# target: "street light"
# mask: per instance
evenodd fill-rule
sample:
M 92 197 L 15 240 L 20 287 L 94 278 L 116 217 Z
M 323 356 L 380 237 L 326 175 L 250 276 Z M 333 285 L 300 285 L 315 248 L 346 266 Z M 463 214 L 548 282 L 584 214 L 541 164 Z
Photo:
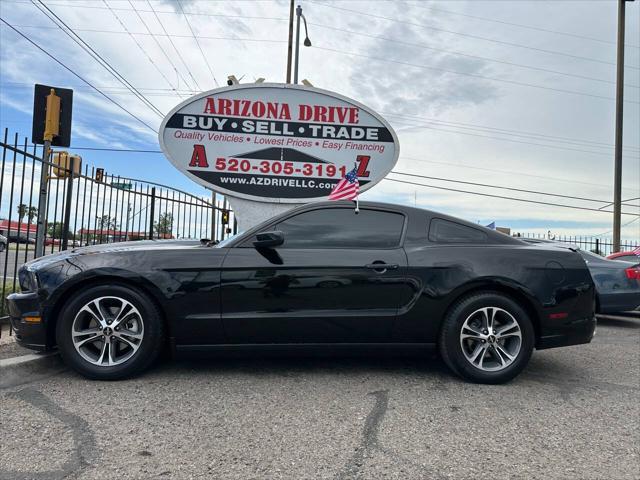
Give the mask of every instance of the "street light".
M 300 18 L 302 18 L 304 22 L 305 33 L 304 46 L 309 47 L 312 45 L 310 40 L 308 36 L 308 29 L 306 19 L 302 13 L 302 9 L 299 4 L 296 9 L 297 20 L 296 33 L 295 63 L 294 70 L 294 84 L 298 84 L 299 49 L 300 29 Z

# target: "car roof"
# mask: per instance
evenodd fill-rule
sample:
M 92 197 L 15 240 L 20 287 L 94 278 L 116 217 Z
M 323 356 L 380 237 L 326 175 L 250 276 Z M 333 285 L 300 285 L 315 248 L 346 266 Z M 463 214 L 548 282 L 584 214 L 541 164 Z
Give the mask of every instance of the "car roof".
M 405 213 L 409 218 L 414 217 L 414 224 L 421 217 L 428 219 L 434 218 L 443 219 L 483 231 L 492 239 L 498 243 L 504 244 L 508 243 L 519 244 L 524 243 L 522 240 L 471 222 L 460 218 L 427 209 L 392 203 L 369 201 L 359 201 L 358 205 L 360 209 L 380 209 Z M 298 206 L 271 218 L 260 224 L 246 231 L 243 235 L 257 231 L 265 224 L 281 218 L 288 217 L 297 213 L 320 208 L 333 208 L 340 207 L 355 208 L 355 201 L 340 200 L 338 201 L 327 201 L 313 202 Z M 429 224 L 424 223 L 425 235 Z

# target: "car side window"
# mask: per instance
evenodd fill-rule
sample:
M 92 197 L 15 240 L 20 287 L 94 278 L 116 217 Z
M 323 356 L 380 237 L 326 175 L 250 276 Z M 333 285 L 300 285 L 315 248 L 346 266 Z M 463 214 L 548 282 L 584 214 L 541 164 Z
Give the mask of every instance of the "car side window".
M 281 248 L 392 248 L 400 245 L 404 222 L 404 214 L 376 210 L 362 209 L 357 215 L 352 208 L 327 208 L 309 211 L 296 215 L 285 220 L 276 225 L 275 229 L 284 232 L 284 243 Z
M 430 223 L 428 237 L 431 242 L 442 243 L 486 243 L 488 238 L 486 233 L 478 229 L 451 221 L 443 219 L 433 218 Z

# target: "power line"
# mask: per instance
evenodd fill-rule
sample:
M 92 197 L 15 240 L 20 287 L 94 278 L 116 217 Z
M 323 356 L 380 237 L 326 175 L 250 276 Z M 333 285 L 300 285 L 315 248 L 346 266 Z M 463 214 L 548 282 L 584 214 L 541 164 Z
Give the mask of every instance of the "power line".
M 550 73 L 592 81 L 610 84 L 614 84 L 617 82 L 608 80 L 566 72 L 529 65 L 500 60 L 461 52 L 438 48 L 423 44 L 408 42 L 387 37 L 360 32 L 331 26 L 308 22 L 312 26 L 317 27 L 364 37 L 376 39 L 409 46 L 461 56 L 502 64 L 541 72 Z M 626 84 L 624 85 L 631 88 L 640 88 L 640 85 Z
M 102 1 L 106 5 L 125 31 L 131 38 L 140 50 L 147 58 L 157 71 L 163 78 L 172 89 L 177 92 L 177 87 L 172 84 L 172 83 L 166 76 L 147 52 L 137 40 L 131 32 L 129 31 L 116 12 L 112 10 L 106 0 Z
M 613 213 L 612 211 L 606 210 L 600 210 L 595 208 L 574 206 L 570 205 L 547 202 L 517 198 L 485 193 L 468 191 L 464 190 L 438 186 L 431 185 L 403 180 L 388 178 L 384 177 L 383 180 L 412 185 L 460 193 L 464 193 L 481 196 L 522 202 L 536 204 L 558 207 L 589 211 L 609 213 Z M 622 212 L 623 215 L 639 215 L 630 213 Z
M 134 8 L 133 10 L 129 9 L 126 10 L 130 12 L 134 12 L 142 24 L 148 35 L 150 35 L 156 45 L 160 50 L 175 73 L 178 83 L 179 87 L 181 78 L 187 88 L 192 88 L 182 74 L 178 69 L 173 61 L 169 56 L 164 48 L 160 43 L 156 37 L 156 36 L 151 33 L 151 30 L 138 11 Z M 113 10 L 117 10 L 115 7 Z
M 606 203 L 609 201 L 582 197 L 532 190 L 520 189 L 518 188 L 472 182 L 442 177 L 436 177 L 396 171 L 390 173 L 401 175 L 434 180 L 455 183 L 491 188 L 548 196 L 586 201 L 600 203 Z M 71 147 L 70 150 L 80 150 L 101 151 L 118 152 L 145 153 L 164 154 L 161 150 L 128 149 L 122 148 L 79 147 Z M 640 207 L 637 205 L 627 205 L 633 207 Z M 636 200 L 635 197 L 626 201 Z M 600 208 L 596 211 L 603 211 Z M 429 162 L 433 164 L 438 162 Z
M 400 121 L 396 120 L 396 122 L 403 123 L 409 127 L 422 129 L 423 128 L 440 131 L 476 137 L 496 140 L 542 147 L 568 151 L 572 151 L 603 156 L 610 156 L 610 153 L 573 148 L 555 145 L 550 145 L 539 143 L 494 136 L 446 129 L 423 124 L 406 123 L 410 121 L 401 119 Z M 635 156 L 625 155 L 626 157 L 635 159 Z M 396 116 L 396 115 L 387 113 L 386 115 Z
M 442 125 L 481 131 L 487 130 L 491 133 L 506 134 L 510 134 L 526 138 L 529 137 L 536 139 L 539 137 L 543 139 L 547 138 L 560 141 L 560 143 L 565 143 L 588 146 L 591 144 L 595 147 L 601 148 L 610 147 L 614 147 L 614 144 L 593 141 L 585 139 L 544 134 L 533 132 L 495 127 L 470 123 L 456 122 L 448 121 L 437 119 L 406 114 L 399 114 L 391 112 L 387 112 L 381 111 L 380 113 L 384 115 L 395 115 Z M 623 148 L 634 150 L 640 150 L 639 146 L 627 146 Z
M 488 22 L 506 25 L 527 29 L 560 35 L 586 40 L 607 44 L 615 45 L 615 42 L 600 39 L 593 37 L 539 27 L 500 20 L 494 18 L 490 18 L 462 13 L 431 6 L 427 7 L 418 4 L 410 3 L 413 6 L 427 10 L 443 12 L 444 13 L 471 18 Z M 640 46 L 629 44 L 626 46 L 634 48 L 640 48 Z
M 100 151 L 116 152 L 139 153 L 145 153 L 162 154 L 163 152 L 159 150 L 130 149 L 120 148 L 112 148 L 90 147 L 85 147 L 81 146 L 79 147 L 73 146 L 75 147 L 69 147 L 70 150 Z
M 129 89 L 133 93 L 155 113 L 162 118 L 164 115 L 155 105 L 142 94 L 98 53 L 86 42 L 77 34 L 61 19 L 40 0 L 32 0 L 32 4 L 37 8 L 62 31 L 78 45 L 122 84 Z
M 220 36 L 206 36 L 200 35 L 199 38 L 209 40 L 256 42 L 263 43 L 287 43 L 287 40 L 283 40 L 260 38 L 256 38 Z M 128 32 L 120 31 L 99 29 L 83 28 L 74 27 L 74 30 L 78 32 L 100 33 L 124 35 Z M 14 26 L 21 28 L 26 28 L 42 30 L 43 29 L 50 29 L 57 30 L 57 27 L 32 25 L 23 25 L 15 24 Z M 193 35 L 169 34 L 163 29 L 165 33 L 161 36 L 167 37 L 168 39 L 177 38 L 193 38 Z M 154 37 L 158 35 L 148 32 L 131 32 L 132 35 L 147 36 Z M 115 11 L 125 11 L 129 12 L 133 10 L 112 8 Z M 137 10 L 141 12 L 146 12 L 146 10 Z
M 53 60 L 82 81 L 102 96 L 148 128 L 156 133 L 158 133 L 156 129 L 155 129 L 123 106 L 107 95 L 88 81 L 52 55 L 25 34 L 17 29 L 2 18 L 0 16 L 0 21 L 10 28 Z
M 530 138 L 532 139 L 579 146 L 586 146 L 596 148 L 610 148 L 614 146 L 613 144 L 572 137 L 567 137 L 520 130 L 507 129 L 485 125 L 471 123 L 457 122 L 413 115 L 384 111 L 380 111 L 381 114 L 388 116 L 393 116 L 413 121 L 417 120 L 440 126 L 459 128 L 484 133 L 494 133 L 500 135 L 508 135 L 523 138 Z M 201 93 L 197 90 L 176 90 L 164 88 L 141 88 L 138 90 L 147 92 L 147 95 L 154 95 L 154 92 L 171 92 L 171 96 L 182 93 L 187 94 L 194 94 Z M 28 83 L 12 82 L 4 82 L 1 86 L 22 86 L 31 88 L 32 84 Z M 622 148 L 633 151 L 633 153 L 640 151 L 640 147 L 629 145 Z M 112 86 L 101 86 L 100 89 L 105 90 L 114 90 L 122 89 L 122 87 Z M 82 85 L 70 85 L 70 87 L 83 88 L 88 88 Z M 451 130 L 442 130 L 454 133 L 464 133 Z M 501 140 L 504 138 L 496 137 L 487 137 Z
M 492 172 L 522 177 L 528 177 L 554 181 L 572 184 L 586 185 L 586 186 L 603 188 L 605 185 L 600 184 L 585 182 L 574 180 L 568 180 L 561 178 L 544 176 L 518 171 L 518 172 L 506 170 L 486 168 L 487 167 L 481 167 L 465 164 L 445 162 L 432 161 L 419 158 L 405 156 L 401 156 L 400 158 L 412 161 L 416 161 L 422 163 L 427 163 L 441 165 L 449 167 L 454 167 L 463 168 L 466 170 L 470 169 L 482 171 Z
M 615 62 L 612 62 L 575 55 L 553 50 L 548 50 L 512 42 L 502 41 L 480 36 L 444 29 L 430 25 L 406 21 L 364 12 L 326 4 L 311 0 L 307 0 L 307 2 L 320 6 L 365 16 L 384 20 L 402 24 L 425 28 L 451 34 L 504 45 L 521 48 L 544 53 L 556 55 L 587 61 L 611 65 L 615 65 Z M 630 68 L 640 70 L 638 67 L 628 66 Z
M 162 30 L 167 37 L 171 45 L 183 64 L 198 91 L 202 91 L 202 89 L 193 75 L 188 65 L 180 52 L 175 45 L 172 39 L 168 34 L 163 23 L 157 15 L 150 2 L 147 2 L 151 9 Z M 176 72 L 183 80 L 188 88 L 189 86 L 186 81 L 166 53 L 142 18 L 135 6 L 129 1 L 129 3 L 145 27 L 145 28 L 154 39 L 156 43 L 163 52 L 165 56 L 171 64 Z
M 614 100 L 616 98 L 571 90 L 562 89 L 523 82 L 511 80 L 495 78 L 467 72 L 462 72 L 436 67 L 378 57 L 324 47 L 314 45 L 314 49 L 324 50 L 342 55 L 365 58 L 382 62 L 414 67 L 422 69 L 440 71 L 448 73 L 504 83 L 520 86 L 533 88 L 580 96 L 583 96 L 608 100 Z M 626 103 L 640 104 L 638 101 L 625 100 Z
M 509 187 L 473 182 L 452 179 L 441 177 L 437 177 L 394 171 L 390 172 L 395 174 L 419 178 L 469 185 L 513 191 L 522 193 L 526 193 L 563 198 L 606 204 L 608 200 L 599 200 L 591 198 L 573 196 L 562 194 L 558 194 L 546 192 Z M 640 208 L 640 205 L 627 205 L 627 206 Z
M 261 19 L 265 20 L 284 21 L 288 22 L 289 18 L 281 17 L 255 16 L 249 15 L 240 15 L 220 14 L 193 12 L 185 12 L 186 15 L 191 16 L 199 16 L 217 18 Z M 74 3 L 73 8 L 94 9 L 101 10 L 105 10 L 107 8 L 93 5 L 80 4 L 76 5 Z M 157 13 L 174 15 L 176 11 L 150 10 L 137 9 L 138 12 L 147 13 Z M 9 0 L 2 0 L 2 2 L 24 4 L 29 4 L 29 1 Z M 64 4 L 48 2 L 50 6 L 70 7 L 70 4 Z M 131 12 L 134 10 L 120 7 L 111 7 L 115 10 L 127 12 Z
M 200 52 L 207 66 L 210 73 L 214 80 L 216 86 L 219 86 L 218 82 L 207 59 L 201 46 L 197 36 L 196 36 L 194 31 L 188 18 L 185 13 L 180 0 L 176 0 L 178 5 L 193 36 Z

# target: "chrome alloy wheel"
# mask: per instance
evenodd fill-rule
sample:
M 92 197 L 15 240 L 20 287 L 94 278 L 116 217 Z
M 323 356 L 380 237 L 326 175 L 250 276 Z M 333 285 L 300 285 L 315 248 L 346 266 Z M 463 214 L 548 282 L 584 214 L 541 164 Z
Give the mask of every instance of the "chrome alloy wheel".
M 84 360 L 98 366 L 114 366 L 124 363 L 134 355 L 139 348 L 143 339 L 144 327 L 142 316 L 135 306 L 123 298 L 112 296 L 103 296 L 95 299 L 83 306 L 75 316 L 72 326 L 72 336 L 74 347 Z
M 485 371 L 500 371 L 508 366 L 518 357 L 522 344 L 522 334 L 519 323 L 510 313 L 500 307 L 484 307 L 473 312 L 463 323 L 460 334 L 460 342 L 463 353 L 468 362 L 478 369 Z

